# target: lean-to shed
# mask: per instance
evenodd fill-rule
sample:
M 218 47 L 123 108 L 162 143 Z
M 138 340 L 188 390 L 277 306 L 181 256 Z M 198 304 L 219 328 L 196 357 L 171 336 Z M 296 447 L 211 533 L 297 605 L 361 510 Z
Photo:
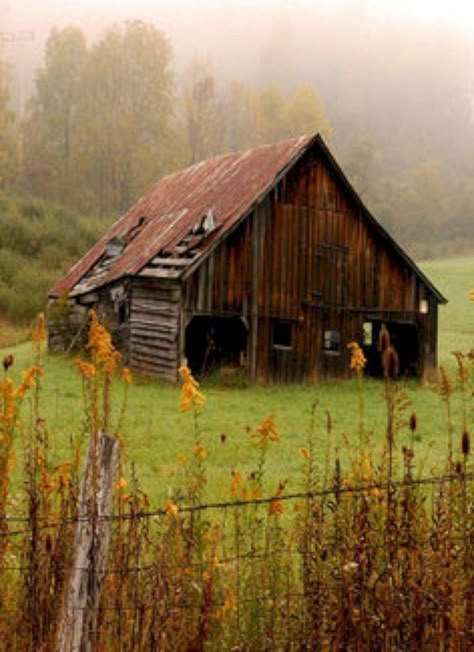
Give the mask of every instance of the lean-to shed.
M 379 332 L 385 325 L 398 352 L 401 374 L 422 375 L 427 368 L 436 366 L 438 305 L 446 300 L 399 245 L 375 219 L 359 197 L 319 135 L 296 138 L 242 152 L 225 154 L 199 163 L 158 180 L 50 292 L 49 342 L 51 349 L 67 349 L 81 339 L 87 308 L 94 307 L 110 328 L 119 349 L 133 370 L 176 381 L 179 365 L 185 360 L 197 375 L 221 365 L 241 367 L 250 377 L 261 381 L 306 382 L 348 374 L 348 341 L 355 340 L 364 346 L 370 375 L 380 374 Z

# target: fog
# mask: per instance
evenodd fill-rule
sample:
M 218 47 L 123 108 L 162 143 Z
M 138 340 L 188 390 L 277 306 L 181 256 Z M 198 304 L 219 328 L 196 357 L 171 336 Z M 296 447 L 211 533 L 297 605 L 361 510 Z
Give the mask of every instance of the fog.
M 364 141 L 371 143 L 377 164 L 372 172 L 372 187 L 380 174 L 387 188 L 393 176 L 400 180 L 404 173 L 427 161 L 432 165 L 445 192 L 454 197 L 461 187 L 467 198 L 466 185 L 474 174 L 474 11 L 470 3 L 452 2 L 364 1 L 336 0 L 304 1 L 269 0 L 232 2 L 204 1 L 99 0 L 34 2 L 30 0 L 0 0 L 0 16 L 4 56 L 12 63 L 14 106 L 20 113 L 34 87 L 35 70 L 42 65 L 44 46 L 52 27 L 76 26 L 82 29 L 90 43 L 96 42 L 107 26 L 131 18 L 139 18 L 154 24 L 166 34 L 172 46 L 175 83 L 177 89 L 192 61 L 205 62 L 221 87 L 233 80 L 254 91 L 276 86 L 286 98 L 303 84 L 311 86 L 319 94 L 331 123 L 333 135 L 331 146 L 343 160 L 349 160 L 350 143 Z M 377 192 L 368 198 L 377 203 Z

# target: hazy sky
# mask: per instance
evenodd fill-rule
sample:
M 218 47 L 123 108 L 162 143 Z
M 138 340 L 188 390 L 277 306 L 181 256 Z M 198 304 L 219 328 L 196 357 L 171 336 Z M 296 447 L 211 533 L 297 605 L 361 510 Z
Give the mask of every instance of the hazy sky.
M 10 29 L 32 29 L 34 22 L 41 21 L 41 26 L 48 23 L 90 21 L 95 19 L 101 22 L 128 17 L 163 18 L 165 22 L 173 23 L 178 19 L 186 19 L 187 15 L 206 14 L 210 11 L 221 13 L 253 8 L 261 10 L 288 8 L 300 5 L 312 7 L 323 7 L 328 9 L 346 7 L 353 11 L 360 10 L 377 15 L 415 17 L 422 20 L 433 20 L 442 19 L 463 28 L 474 29 L 474 0 L 0 0 L 0 21 Z
M 449 25 L 455 29 L 466 30 L 474 36 L 474 0 L 0 0 L 0 37 L 7 57 L 14 62 L 22 89 L 20 96 L 26 96 L 34 70 L 41 65 L 45 42 L 52 27 L 62 27 L 73 24 L 83 29 L 92 42 L 96 40 L 105 27 L 128 18 L 141 18 L 157 25 L 169 38 L 173 46 L 175 67 L 178 73 L 186 68 L 194 57 L 210 62 L 216 71 L 251 84 L 253 71 L 258 68 L 258 58 L 263 49 L 288 38 L 295 53 L 302 49 L 297 43 L 306 43 L 306 48 L 310 47 L 312 30 L 315 25 L 324 31 L 324 27 L 313 22 L 316 9 L 330 16 L 333 11 L 347 10 L 342 16 L 358 17 L 355 23 L 362 39 L 380 38 L 393 20 L 421 28 L 426 24 L 435 23 L 439 26 Z M 350 39 L 351 27 L 346 27 L 345 36 Z M 305 11 L 309 17 L 305 23 Z

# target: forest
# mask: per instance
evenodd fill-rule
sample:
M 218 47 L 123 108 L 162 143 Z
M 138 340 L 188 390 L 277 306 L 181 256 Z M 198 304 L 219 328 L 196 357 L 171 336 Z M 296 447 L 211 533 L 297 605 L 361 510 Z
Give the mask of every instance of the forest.
M 42 61 L 36 59 L 27 101 L 20 103 L 15 82 L 15 66 L 3 55 L 0 71 L 0 315 L 14 321 L 29 319 L 41 308 L 49 285 L 95 241 L 108 224 L 125 211 L 158 177 L 225 151 L 238 150 L 311 132 L 320 132 L 372 213 L 417 260 L 471 252 L 474 247 L 474 149 L 473 98 L 467 34 L 435 24 L 425 28 L 395 24 L 388 32 L 383 25 L 367 24 L 360 15 L 337 13 L 294 17 L 289 21 L 277 20 L 259 43 L 258 67 L 248 67 L 253 41 L 236 66 L 232 43 L 217 65 L 208 57 L 189 54 L 189 60 L 177 59 L 171 38 L 154 23 L 141 20 L 120 21 L 104 28 L 94 40 L 79 26 L 53 27 L 45 43 Z

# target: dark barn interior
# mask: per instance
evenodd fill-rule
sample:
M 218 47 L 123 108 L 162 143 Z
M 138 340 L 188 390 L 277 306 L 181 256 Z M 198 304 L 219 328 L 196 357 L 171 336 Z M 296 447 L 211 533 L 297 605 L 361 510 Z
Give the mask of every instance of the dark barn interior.
M 244 366 L 247 347 L 247 330 L 243 321 L 240 317 L 228 317 L 194 316 L 186 327 L 185 342 L 185 356 L 189 367 L 194 375 L 199 378 L 205 377 L 221 366 L 230 366 L 239 367 Z
M 381 329 L 385 327 L 388 331 L 390 336 L 390 342 L 398 354 L 399 366 L 399 377 L 416 377 L 419 373 L 420 346 L 418 329 L 414 323 L 408 322 L 383 322 L 379 320 L 364 322 L 363 348 L 367 363 L 365 370 L 366 375 L 373 377 L 383 377 L 382 358 L 382 348 L 380 340 Z

